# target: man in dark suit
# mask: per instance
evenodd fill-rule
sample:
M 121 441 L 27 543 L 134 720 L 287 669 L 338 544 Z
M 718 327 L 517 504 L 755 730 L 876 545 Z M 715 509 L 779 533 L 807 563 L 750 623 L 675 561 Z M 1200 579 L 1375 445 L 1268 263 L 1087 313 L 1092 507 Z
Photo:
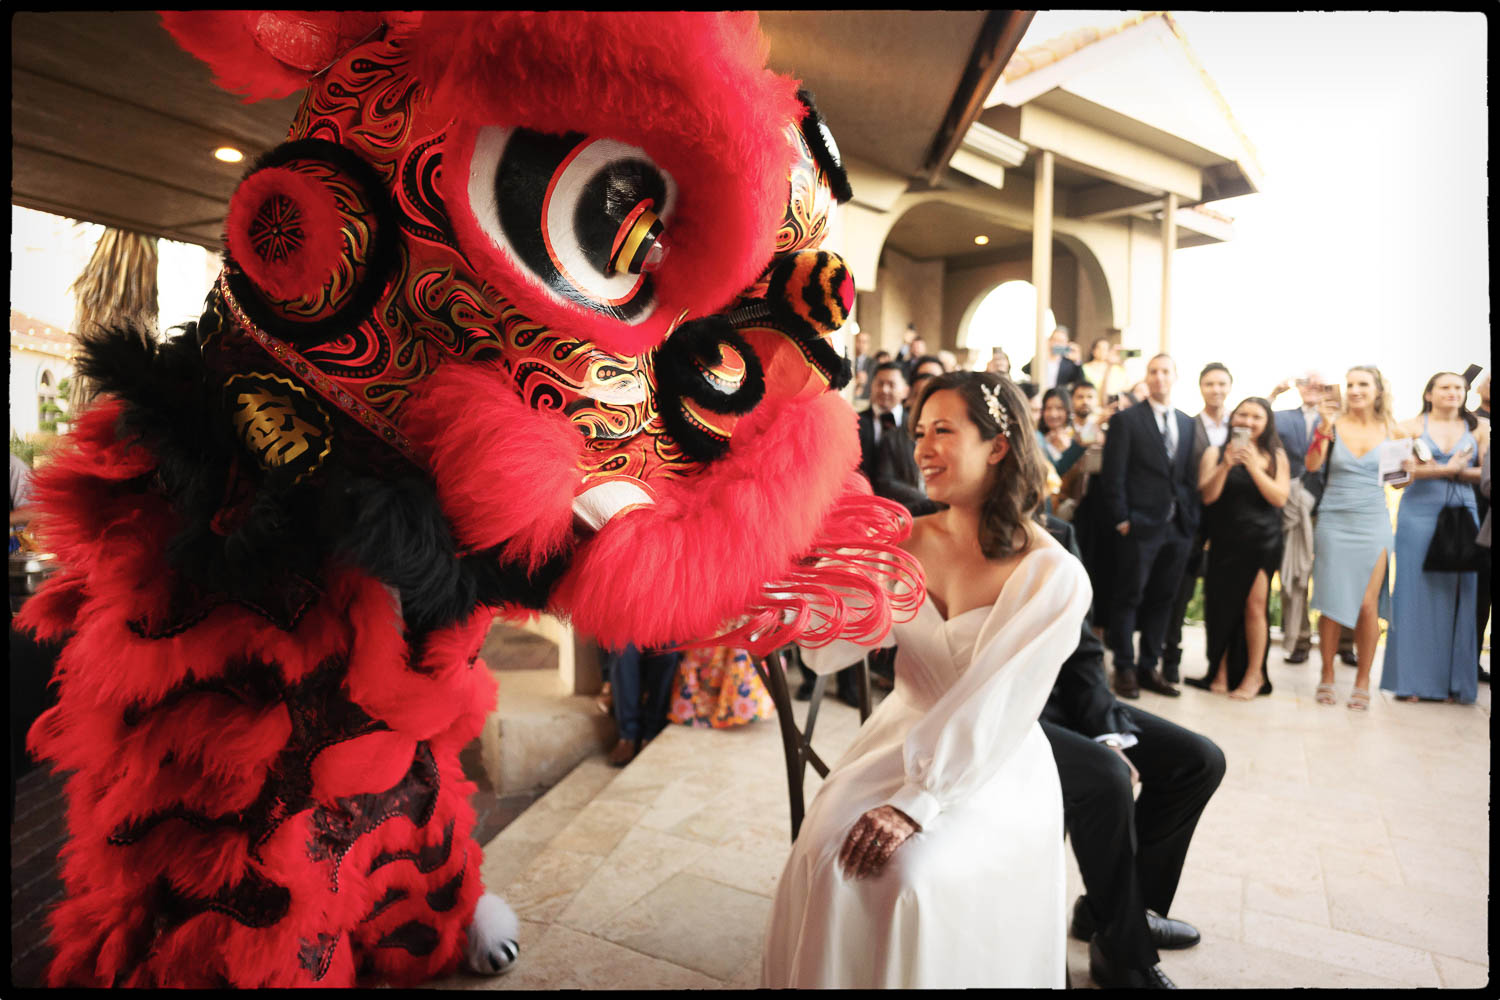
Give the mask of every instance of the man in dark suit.
M 871 380 L 870 406 L 859 415 L 858 429 L 861 452 L 860 468 L 876 495 L 902 504 L 916 517 L 937 511 L 939 505 L 927 498 L 914 457 L 914 443 L 906 428 L 908 389 L 902 363 L 890 360 L 876 367 Z M 894 653 L 891 649 L 871 652 L 870 664 L 875 683 L 891 682 Z M 835 683 L 838 697 L 848 704 L 858 705 L 855 670 L 851 667 L 837 672 Z M 803 701 L 810 697 L 814 679 L 810 672 L 806 672 L 795 697 Z
M 888 362 L 877 367 L 871 381 L 871 406 L 860 414 L 858 423 L 861 452 L 860 470 L 868 480 L 875 495 L 900 502 L 915 515 L 930 513 L 937 507 L 926 497 L 913 454 L 914 442 L 905 428 L 908 387 L 900 362 Z
M 1140 687 L 1175 698 L 1180 692 L 1165 681 L 1157 667 L 1162 651 L 1168 618 L 1199 522 L 1200 508 L 1196 471 L 1190 468 L 1193 429 L 1191 417 L 1171 405 L 1171 392 L 1176 379 L 1175 361 L 1165 354 L 1152 358 L 1147 367 L 1148 398 L 1116 415 L 1111 421 L 1103 456 L 1100 490 L 1116 533 L 1116 590 L 1112 600 L 1108 639 L 1114 658 L 1116 693 L 1125 698 L 1138 698 Z M 1140 631 L 1139 658 L 1135 650 L 1135 632 Z
M 1223 448 L 1229 432 L 1226 402 L 1232 386 L 1232 377 L 1226 366 L 1219 362 L 1211 362 L 1200 372 L 1199 387 L 1204 404 L 1203 409 L 1193 420 L 1193 436 L 1190 466 L 1193 476 L 1197 477 L 1203 456 L 1210 447 Z M 1184 616 L 1203 571 L 1205 537 L 1201 519 L 1169 617 L 1161 669 L 1164 680 L 1178 684 L 1181 658 L 1181 639 Z
M 1063 665 L 1039 722 L 1051 743 L 1063 793 L 1066 825 L 1086 893 L 1075 904 L 1070 931 L 1076 939 L 1090 941 L 1090 973 L 1096 984 L 1105 988 L 1170 988 L 1174 986 L 1160 968 L 1158 950 L 1192 947 L 1201 936 L 1190 924 L 1167 918 L 1196 823 L 1225 773 L 1224 754 L 1212 741 L 1156 716 L 1119 702 L 1109 691 L 1103 669 L 1103 648 L 1085 617 L 1077 649 Z M 1048 531 L 1077 557 L 1071 526 L 1049 517 Z M 1138 800 L 1131 795 L 1135 780 L 1143 787 Z
M 1040 384 L 1042 391 L 1056 387 L 1066 387 L 1083 380 L 1085 376 L 1080 365 L 1067 357 L 1066 352 L 1069 345 L 1069 331 L 1067 327 L 1058 326 L 1049 337 L 1046 364 L 1045 378 Z M 1032 372 L 1032 362 L 1028 362 L 1022 369 L 1023 373 L 1030 376 Z

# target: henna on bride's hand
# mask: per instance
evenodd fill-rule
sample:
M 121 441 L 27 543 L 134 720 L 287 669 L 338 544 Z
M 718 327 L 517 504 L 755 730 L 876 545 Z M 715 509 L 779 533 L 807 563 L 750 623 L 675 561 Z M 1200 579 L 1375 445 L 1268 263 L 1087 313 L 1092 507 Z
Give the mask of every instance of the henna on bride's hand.
M 886 805 L 867 811 L 852 827 L 840 852 L 839 862 L 846 872 L 856 877 L 879 875 L 897 848 L 920 829 L 915 822 L 894 807 Z

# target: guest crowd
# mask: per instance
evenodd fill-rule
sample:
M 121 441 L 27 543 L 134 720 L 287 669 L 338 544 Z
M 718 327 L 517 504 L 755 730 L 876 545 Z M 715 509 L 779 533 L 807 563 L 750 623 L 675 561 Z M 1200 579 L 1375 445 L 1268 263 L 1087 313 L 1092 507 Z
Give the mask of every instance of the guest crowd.
M 1181 682 L 1242 701 L 1273 691 L 1268 665 L 1273 591 L 1278 592 L 1285 664 L 1309 660 L 1315 611 L 1322 671 L 1318 702 L 1367 710 L 1374 653 L 1385 622 L 1386 648 L 1380 686 L 1402 700 L 1475 701 L 1478 681 L 1489 680 L 1478 659 L 1490 611 L 1488 548 L 1474 541 L 1489 504 L 1480 473 L 1488 460 L 1489 374 L 1434 373 L 1404 422 L 1378 368 L 1355 365 L 1339 381 L 1312 369 L 1285 380 L 1262 396 L 1236 393 L 1231 369 L 1215 361 L 1197 373 L 1201 409 L 1193 416 L 1173 404 L 1180 373 L 1167 354 L 1148 359 L 1143 380 L 1132 382 L 1125 363 L 1140 352 L 1125 352 L 1109 338 L 1096 338 L 1087 353 L 1058 326 L 1039 382 L 1027 362 L 1016 382 L 1027 398 L 1048 477 L 1048 514 L 1071 524 L 1095 593 L 1091 617 L 1113 654 L 1115 692 L 1129 700 L 1146 690 L 1177 697 Z M 952 359 L 926 353 L 925 341 L 911 328 L 897 354 L 870 354 L 868 333 L 855 339 L 856 405 L 870 404 L 861 416 L 862 467 L 877 494 L 902 502 L 916 515 L 932 511 L 913 463 L 905 403 L 924 379 L 953 368 Z M 1181 626 L 1200 583 L 1209 662 L 1202 677 L 1182 677 Z M 1012 377 L 1010 358 L 997 347 L 989 359 L 965 359 L 967 366 Z M 1356 668 L 1352 684 L 1341 700 L 1334 659 Z M 1459 546 L 1459 560 L 1437 563 L 1431 554 L 1445 539 Z M 1403 491 L 1393 532 L 1386 487 Z M 1276 408 L 1276 401 L 1295 389 L 1298 404 Z M 1479 396 L 1478 410 L 1466 407 L 1471 390 Z

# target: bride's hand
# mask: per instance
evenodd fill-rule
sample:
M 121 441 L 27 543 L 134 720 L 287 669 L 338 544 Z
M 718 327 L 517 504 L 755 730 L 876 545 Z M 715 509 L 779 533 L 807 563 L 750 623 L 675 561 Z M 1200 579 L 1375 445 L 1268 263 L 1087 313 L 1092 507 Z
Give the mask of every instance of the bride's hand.
M 920 830 L 916 823 L 893 806 L 883 805 L 867 812 L 854 824 L 840 852 L 839 861 L 846 872 L 856 877 L 874 876 L 879 874 L 899 846 L 914 833 Z

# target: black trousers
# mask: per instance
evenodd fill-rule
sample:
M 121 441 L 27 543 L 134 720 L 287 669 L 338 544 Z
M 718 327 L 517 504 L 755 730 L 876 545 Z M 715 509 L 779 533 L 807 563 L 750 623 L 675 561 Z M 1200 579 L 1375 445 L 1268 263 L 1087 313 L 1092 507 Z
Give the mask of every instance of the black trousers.
M 1115 752 L 1080 733 L 1043 721 L 1040 725 L 1051 743 L 1063 793 L 1065 823 L 1085 888 L 1086 902 L 1101 936 L 1101 946 L 1112 959 L 1128 967 L 1146 969 L 1159 961 L 1144 913 L 1149 908 L 1164 916 L 1169 913 L 1194 830 L 1203 810 L 1225 775 L 1224 753 L 1209 739 L 1128 704 L 1122 707 L 1140 728 L 1137 745 L 1124 751 L 1141 776 L 1141 796 L 1133 800 L 1129 769 Z
M 1200 537 L 1192 543 L 1182 578 L 1169 613 L 1162 657 L 1162 672 L 1166 681 L 1177 682 L 1180 678 L 1180 665 L 1182 656 L 1181 639 L 1185 613 L 1195 591 L 1198 580 L 1202 577 L 1205 560 L 1203 548 L 1204 540 Z
M 1155 669 L 1162 652 L 1169 618 L 1193 541 L 1174 521 L 1162 527 L 1139 530 L 1133 525 L 1129 535 L 1116 536 L 1116 585 L 1108 634 L 1108 640 L 1116 670 L 1135 668 L 1145 673 Z M 1134 636 L 1140 631 L 1140 653 L 1136 657 Z

